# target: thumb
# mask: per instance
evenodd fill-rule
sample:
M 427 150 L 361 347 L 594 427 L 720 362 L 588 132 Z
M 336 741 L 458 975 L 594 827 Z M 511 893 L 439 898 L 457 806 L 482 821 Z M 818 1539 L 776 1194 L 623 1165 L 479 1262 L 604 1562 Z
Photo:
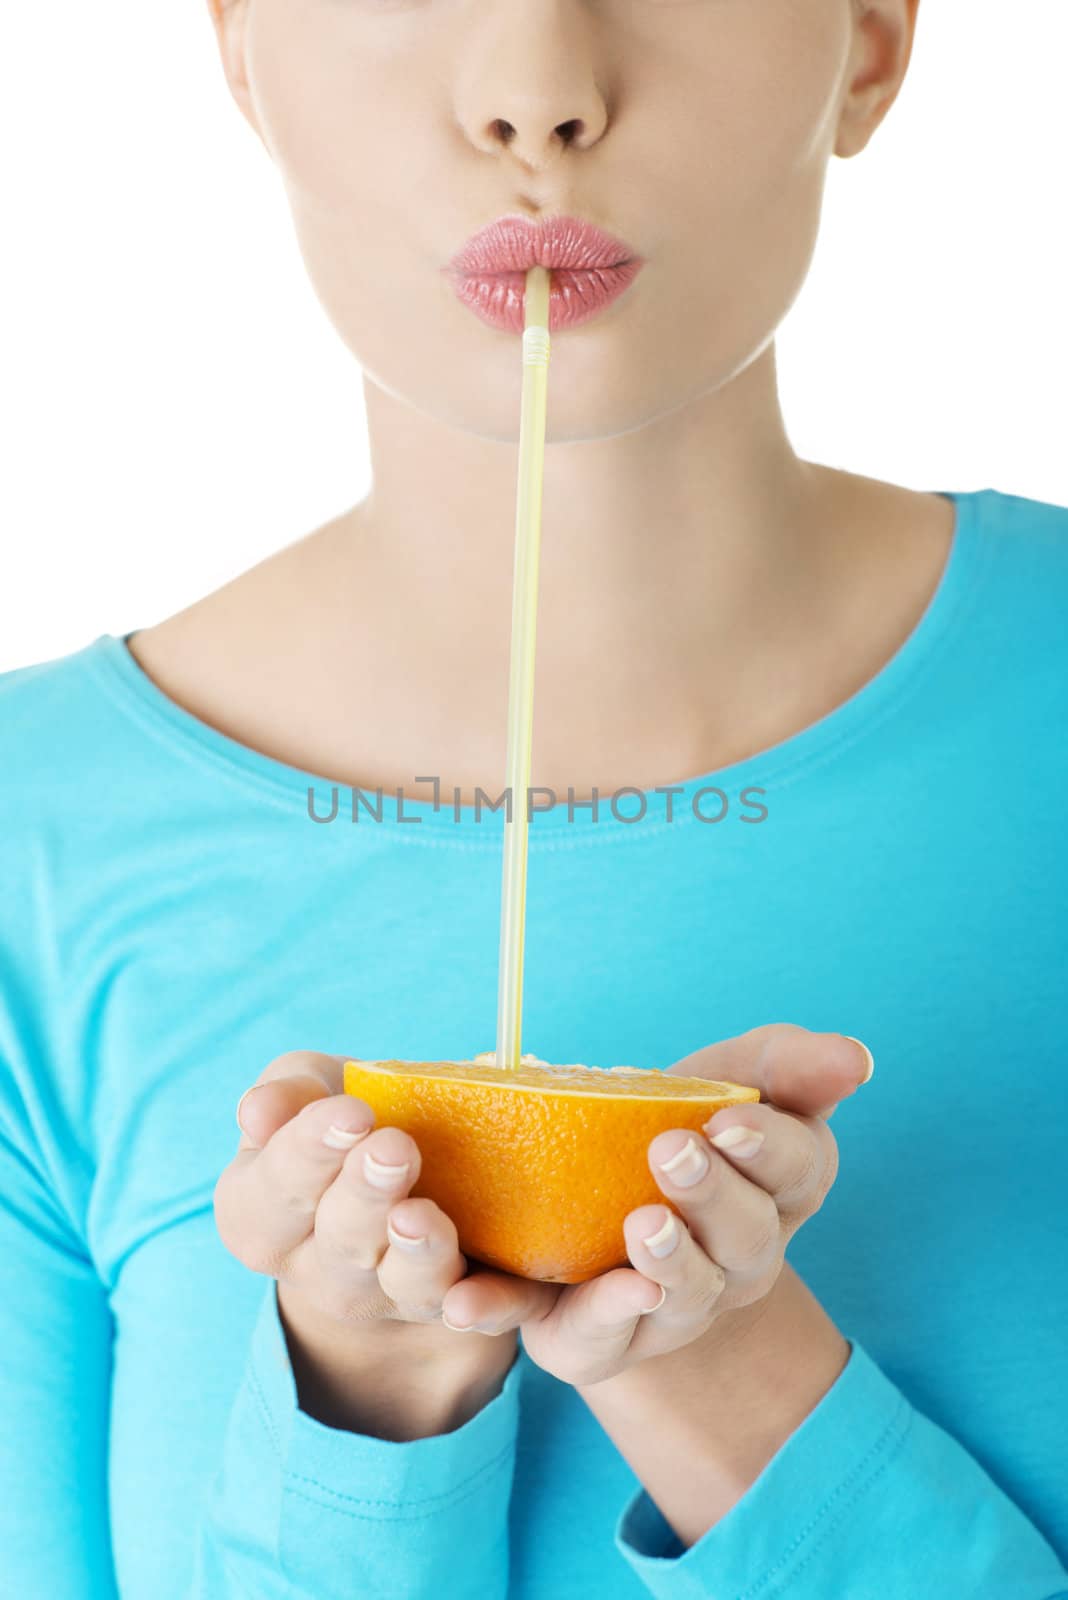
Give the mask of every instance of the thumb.
M 800 1115 L 829 1117 L 841 1100 L 849 1096 L 870 1077 L 871 1055 L 866 1046 L 853 1037 L 835 1033 L 818 1033 L 793 1024 L 775 1023 L 754 1028 L 745 1033 L 704 1047 L 667 1068 L 670 1073 L 730 1081 L 759 1089 L 762 1099 Z
M 262 1148 L 276 1131 L 313 1100 L 343 1092 L 343 1058 L 309 1051 L 292 1051 L 275 1058 L 264 1070 L 257 1082 L 244 1092 L 238 1103 L 235 1116 L 242 1135 L 238 1147 L 239 1151 Z
M 442 1302 L 442 1309 L 453 1327 L 472 1327 L 497 1334 L 517 1328 L 527 1321 L 540 1320 L 551 1311 L 561 1292 L 561 1285 L 544 1281 L 527 1279 L 491 1269 L 472 1270 L 448 1290 Z

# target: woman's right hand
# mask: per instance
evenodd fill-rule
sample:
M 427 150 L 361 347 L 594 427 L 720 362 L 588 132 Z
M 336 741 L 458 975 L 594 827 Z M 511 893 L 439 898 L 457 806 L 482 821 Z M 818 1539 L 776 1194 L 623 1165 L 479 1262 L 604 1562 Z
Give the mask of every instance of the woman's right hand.
M 467 1275 L 468 1263 L 459 1248 L 456 1226 L 430 1198 L 406 1198 L 420 1174 L 420 1151 L 411 1136 L 396 1127 L 376 1127 L 374 1113 L 364 1101 L 343 1093 L 343 1057 L 295 1050 L 275 1058 L 239 1103 L 241 1135 L 236 1155 L 219 1178 L 214 1194 L 216 1227 L 226 1248 L 251 1270 L 277 1278 L 280 1309 L 294 1309 L 333 1330 L 360 1328 L 371 1334 L 370 1324 L 392 1322 L 438 1325 L 424 1336 L 455 1348 L 460 1332 L 443 1323 L 443 1301 L 448 1291 Z M 515 1344 L 523 1310 L 514 1306 L 516 1289 L 532 1310 L 543 1303 L 548 1286 L 481 1269 L 461 1296 L 450 1302 L 459 1323 L 478 1320 L 497 1292 L 508 1286 L 510 1330 L 497 1336 L 474 1334 L 477 1344 Z

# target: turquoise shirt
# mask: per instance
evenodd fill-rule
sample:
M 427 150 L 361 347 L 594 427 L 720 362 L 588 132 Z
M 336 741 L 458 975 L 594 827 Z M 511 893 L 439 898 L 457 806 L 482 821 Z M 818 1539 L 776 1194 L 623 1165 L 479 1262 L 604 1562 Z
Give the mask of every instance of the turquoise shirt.
M 1068 1245 L 1064 1179 L 1068 1131 L 1068 510 L 990 490 L 955 495 L 957 530 L 939 588 L 904 646 L 857 694 L 795 736 L 725 770 L 687 779 L 672 797 L 652 792 L 535 814 L 530 837 L 523 1047 L 547 1059 L 661 1068 L 705 1044 L 775 1020 L 860 1036 L 875 1052 L 875 1078 L 835 1114 L 841 1173 L 823 1209 L 792 1239 L 787 1256 L 851 1343 L 846 1369 L 731 1511 L 685 1551 L 580 1397 L 519 1353 L 498 1395 L 455 1432 L 403 1443 L 334 1430 L 298 1410 L 272 1282 L 230 1257 L 214 1229 L 213 1185 L 236 1151 L 235 1103 L 272 1057 L 296 1047 L 372 1057 L 463 1057 L 494 1047 L 502 814 L 384 798 L 382 819 L 331 800 L 331 783 L 242 746 L 169 700 L 114 635 L 0 677 L 0 1264 L 0 1588 L 21 1600 L 648 1600 L 1044 1600 L 1068 1593 Z

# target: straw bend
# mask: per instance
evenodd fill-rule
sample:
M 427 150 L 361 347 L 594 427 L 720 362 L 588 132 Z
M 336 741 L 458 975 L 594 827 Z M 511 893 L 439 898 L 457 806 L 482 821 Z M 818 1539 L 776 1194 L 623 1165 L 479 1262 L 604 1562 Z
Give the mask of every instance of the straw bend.
M 550 352 L 550 335 L 548 329 L 537 325 L 525 327 L 523 334 L 523 366 L 548 368 Z

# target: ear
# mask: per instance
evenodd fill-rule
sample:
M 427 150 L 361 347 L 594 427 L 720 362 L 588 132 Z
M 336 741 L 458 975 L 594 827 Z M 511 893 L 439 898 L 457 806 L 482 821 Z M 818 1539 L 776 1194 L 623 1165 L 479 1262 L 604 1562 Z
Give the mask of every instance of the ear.
M 914 40 L 919 0 L 851 0 L 854 17 L 854 44 L 847 95 L 843 103 L 834 154 L 846 158 L 856 155 L 864 149 L 896 98 L 906 75 Z
M 245 66 L 245 36 L 249 0 L 208 0 L 208 5 L 228 86 L 236 103 L 253 130 L 262 141 L 262 135 L 252 102 Z

